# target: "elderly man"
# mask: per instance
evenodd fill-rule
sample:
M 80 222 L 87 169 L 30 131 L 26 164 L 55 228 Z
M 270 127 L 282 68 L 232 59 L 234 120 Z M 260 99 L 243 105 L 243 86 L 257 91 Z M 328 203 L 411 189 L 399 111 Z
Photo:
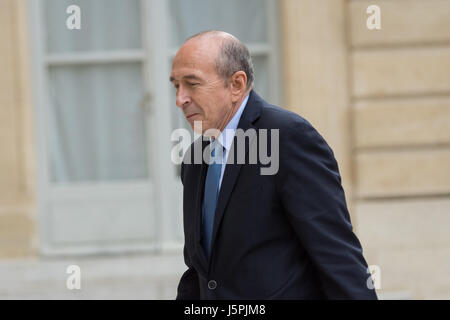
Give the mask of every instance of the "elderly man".
M 185 236 L 184 257 L 187 268 L 179 283 L 177 299 L 377 299 L 376 293 L 370 283 L 370 276 L 360 243 L 353 232 L 338 167 L 332 151 L 318 132 L 301 116 L 269 104 L 259 97 L 253 89 L 254 78 L 251 57 L 245 45 L 232 35 L 218 31 L 206 31 L 189 38 L 174 57 L 170 79 L 176 89 L 176 102 L 193 128 L 199 123 L 203 137 L 194 142 L 184 159 L 181 170 L 181 178 L 184 188 L 184 230 Z M 252 143 L 247 139 L 244 163 L 236 161 L 240 153 L 236 148 L 236 135 L 226 139 L 225 131 L 235 133 L 240 129 L 260 132 L 277 131 L 279 139 L 269 145 L 269 153 L 279 155 L 279 167 L 274 174 L 262 174 L 263 161 L 249 162 L 248 151 Z M 199 148 L 214 157 L 217 149 L 223 161 L 193 161 L 194 148 Z M 267 143 L 276 136 L 268 136 Z

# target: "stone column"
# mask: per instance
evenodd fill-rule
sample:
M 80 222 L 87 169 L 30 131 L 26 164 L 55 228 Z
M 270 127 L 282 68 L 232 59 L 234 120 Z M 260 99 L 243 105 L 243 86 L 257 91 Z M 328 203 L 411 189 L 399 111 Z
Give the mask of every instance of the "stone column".
M 284 99 L 286 107 L 307 119 L 324 137 L 333 150 L 338 163 L 349 208 L 351 208 L 353 180 L 351 160 L 351 112 L 349 100 L 347 39 L 346 15 L 346 2 L 342 0 L 323 0 L 319 1 L 301 0 L 284 0 L 280 2 L 281 12 L 283 47 Z
M 0 145 L 0 257 L 8 257 L 28 255 L 33 254 L 36 250 L 35 238 L 36 210 L 34 192 L 34 164 L 32 124 L 30 90 L 30 72 L 27 28 L 26 1 L 20 0 L 1 0 L 0 6 Z

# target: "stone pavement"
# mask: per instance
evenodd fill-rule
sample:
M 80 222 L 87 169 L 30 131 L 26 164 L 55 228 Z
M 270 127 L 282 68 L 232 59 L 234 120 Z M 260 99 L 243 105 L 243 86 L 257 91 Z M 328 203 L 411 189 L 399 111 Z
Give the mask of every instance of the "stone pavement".
M 23 259 L 0 260 L 0 299 L 150 299 L 175 299 L 178 282 L 182 274 L 186 270 L 181 252 L 176 254 L 146 254 L 68 257 L 60 258 L 50 257 L 42 257 Z M 79 265 L 81 272 L 81 288 L 69 290 L 66 285 L 67 279 L 72 275 L 66 272 L 69 265 Z
M 7 299 L 156 299 L 175 299 L 178 282 L 182 274 L 186 269 L 181 252 L 168 254 L 144 254 L 88 256 L 58 258 L 42 257 L 23 259 L 0 260 L 0 300 Z M 66 285 L 67 280 L 71 275 L 66 272 L 69 265 L 79 265 L 81 272 L 81 286 L 80 290 L 75 289 L 69 290 Z M 412 299 L 411 292 L 394 291 L 392 292 L 378 292 L 379 298 L 391 300 L 404 299 Z

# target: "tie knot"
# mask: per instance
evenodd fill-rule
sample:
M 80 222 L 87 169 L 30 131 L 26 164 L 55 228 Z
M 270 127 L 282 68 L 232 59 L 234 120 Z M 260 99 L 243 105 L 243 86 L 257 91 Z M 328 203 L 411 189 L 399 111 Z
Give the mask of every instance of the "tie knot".
M 218 152 L 220 152 L 221 147 L 223 151 L 223 147 L 220 143 L 218 139 L 215 139 L 211 141 L 210 146 L 210 151 L 212 156 L 213 156 Z
M 216 139 L 212 141 L 210 145 L 210 156 L 211 156 L 209 164 L 213 163 L 220 164 L 222 163 L 222 159 L 224 152 L 224 148 L 217 139 Z

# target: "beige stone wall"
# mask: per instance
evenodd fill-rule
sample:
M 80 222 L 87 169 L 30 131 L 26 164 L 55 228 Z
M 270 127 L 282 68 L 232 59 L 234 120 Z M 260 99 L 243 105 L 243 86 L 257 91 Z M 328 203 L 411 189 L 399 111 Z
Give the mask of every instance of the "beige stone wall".
M 450 0 L 369 0 L 325 0 L 321 1 L 283 0 L 282 5 L 283 20 L 285 101 L 290 108 L 309 119 L 323 134 L 333 149 L 339 162 L 354 226 L 362 242 L 368 263 L 381 267 L 381 295 L 399 292 L 398 297 L 450 299 L 450 235 L 447 231 L 450 219 Z M 366 28 L 366 8 L 373 3 L 381 8 L 381 30 L 371 31 Z
M 0 0 L 0 7 L 0 110 L 0 232 L 0 258 L 30 255 L 36 253 L 36 232 L 34 181 L 34 162 L 32 134 L 33 129 L 31 120 L 30 89 L 28 54 L 27 23 L 24 2 L 13 0 Z
M 450 220 L 450 0 L 416 0 L 386 1 L 352 1 L 348 2 L 350 62 L 349 67 L 351 78 L 351 106 L 354 120 L 353 127 L 355 179 L 355 213 L 358 223 L 358 232 L 372 264 L 381 265 L 383 290 L 409 291 L 413 298 L 450 299 L 450 233 L 447 232 Z M 381 9 L 382 30 L 370 31 L 365 27 L 364 14 L 368 4 L 378 4 Z

